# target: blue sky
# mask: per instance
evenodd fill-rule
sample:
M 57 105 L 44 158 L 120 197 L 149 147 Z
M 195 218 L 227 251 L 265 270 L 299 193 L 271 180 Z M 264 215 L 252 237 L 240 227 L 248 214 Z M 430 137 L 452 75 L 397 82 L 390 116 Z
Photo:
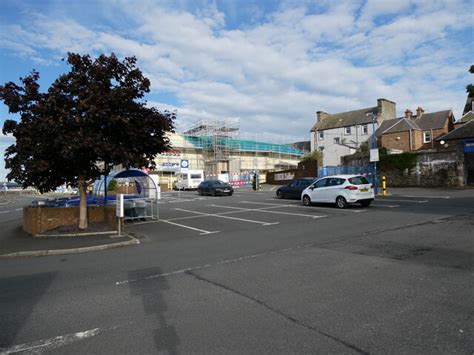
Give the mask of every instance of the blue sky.
M 315 121 L 315 112 L 321 110 L 334 113 L 376 105 L 377 98 L 386 98 L 396 102 L 399 116 L 407 108 L 414 110 L 420 105 L 428 112 L 451 108 L 459 119 L 466 98 L 465 86 L 474 80 L 467 70 L 473 62 L 473 1 L 395 0 L 374 1 L 370 0 L 331 1 L 171 0 L 167 1 L 125 0 L 94 0 L 42 1 L 1 0 L 0 5 L 0 83 L 16 81 L 34 68 L 40 72 L 43 91 L 61 73 L 67 70 L 62 61 L 68 51 L 94 55 L 114 52 L 120 57 L 136 55 L 139 67 L 152 81 L 152 91 L 147 98 L 151 104 L 161 109 L 178 109 L 178 127 L 185 127 L 199 118 L 240 119 L 242 135 L 255 135 L 278 142 L 309 139 L 309 131 Z M 0 125 L 8 117 L 7 108 L 0 102 Z M 0 149 L 11 143 L 12 137 L 0 137 Z M 0 164 L 0 181 L 5 176 Z

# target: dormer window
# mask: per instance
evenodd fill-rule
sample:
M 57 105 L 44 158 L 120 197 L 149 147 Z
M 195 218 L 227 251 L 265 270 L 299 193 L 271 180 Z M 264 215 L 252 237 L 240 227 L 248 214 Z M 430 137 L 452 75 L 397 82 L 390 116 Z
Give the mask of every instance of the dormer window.
M 428 131 L 423 131 L 423 142 L 426 143 L 430 143 L 432 141 L 432 137 L 431 132 L 430 130 L 426 130 Z
M 345 135 L 351 135 L 351 127 L 345 127 L 344 130 Z

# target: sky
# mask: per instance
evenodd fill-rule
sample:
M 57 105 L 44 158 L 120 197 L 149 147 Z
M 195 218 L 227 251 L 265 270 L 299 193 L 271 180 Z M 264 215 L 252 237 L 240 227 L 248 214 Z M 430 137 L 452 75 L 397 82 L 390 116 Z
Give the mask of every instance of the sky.
M 138 66 L 151 81 L 151 91 L 146 98 L 150 104 L 160 109 L 178 110 L 177 127 L 183 129 L 200 119 L 239 119 L 242 136 L 283 143 L 308 140 L 317 110 L 334 113 L 376 106 L 377 98 L 385 98 L 396 102 L 399 117 L 409 107 L 413 112 L 420 105 L 427 113 L 451 108 L 456 118 L 460 118 L 466 98 L 465 86 L 474 81 L 468 69 L 474 62 L 474 0 L 341 0 L 337 1 L 215 0 L 167 0 L 159 1 L 137 0 L 1 0 L 0 5 L 0 85 L 10 81 L 17 82 L 35 68 L 40 74 L 41 89 L 45 91 L 57 76 L 69 69 L 62 60 L 70 52 L 94 55 L 115 53 L 118 57 L 137 56 Z M 8 114 L 8 108 L 0 102 L 0 126 L 8 118 L 18 118 Z M 0 135 L 0 151 L 13 142 L 13 138 Z M 5 177 L 5 171 L 0 163 L 0 182 Z

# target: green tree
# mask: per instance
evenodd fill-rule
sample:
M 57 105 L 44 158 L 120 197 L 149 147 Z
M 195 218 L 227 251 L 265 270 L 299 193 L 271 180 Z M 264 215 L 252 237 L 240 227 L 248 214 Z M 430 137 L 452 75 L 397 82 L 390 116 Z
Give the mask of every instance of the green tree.
M 466 91 L 468 95 L 465 106 L 463 111 L 463 115 L 464 114 L 468 112 L 472 109 L 472 103 L 474 100 L 474 85 L 472 84 L 468 84 L 466 87 Z M 471 65 L 470 69 L 469 70 L 470 73 L 474 74 L 474 65 Z
M 301 159 L 302 162 L 311 161 L 318 161 L 322 159 L 323 157 L 323 152 L 321 151 L 311 151 L 313 152 L 308 152 L 303 155 Z
M 468 84 L 466 87 L 466 92 L 467 92 L 469 97 L 470 97 L 474 96 L 474 85 L 472 84 Z M 470 73 L 474 74 L 474 65 L 471 65 L 470 69 L 469 70 Z
M 21 85 L 9 82 L 0 87 L 0 98 L 9 108 L 9 112 L 20 114 L 20 121 L 6 120 L 3 127 L 3 134 L 12 134 L 17 142 L 7 148 L 5 154 L 6 168 L 10 170 L 6 178 L 20 182 L 24 187 L 33 186 L 44 193 L 64 184 L 78 187 L 80 192 L 80 209 L 79 228 L 84 229 L 88 226 L 87 216 L 86 191 L 87 183 L 109 173 L 114 164 L 126 167 L 155 167 L 154 159 L 157 154 L 169 148 L 169 142 L 165 135 L 166 131 L 173 131 L 175 113 L 161 112 L 152 107 L 147 107 L 144 96 L 150 89 L 150 82 L 136 66 L 136 57 L 130 57 L 120 61 L 113 53 L 109 56 L 102 55 L 95 59 L 87 55 L 68 53 L 67 61 L 70 71 L 58 77 L 46 92 L 40 92 L 39 73 L 33 70 L 30 75 L 20 79 Z

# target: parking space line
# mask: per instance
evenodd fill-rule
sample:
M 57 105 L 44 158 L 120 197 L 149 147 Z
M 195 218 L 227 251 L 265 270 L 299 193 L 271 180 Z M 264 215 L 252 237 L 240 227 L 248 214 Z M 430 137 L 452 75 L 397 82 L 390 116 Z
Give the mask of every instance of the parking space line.
M 448 196 L 435 196 L 425 195 L 421 196 L 411 195 L 396 195 L 399 197 L 420 198 L 424 198 L 441 199 L 449 199 L 452 197 Z
M 410 200 L 392 199 L 378 199 L 375 201 L 380 201 L 397 202 L 405 202 L 420 203 L 426 203 L 429 201 L 427 200 Z
M 264 200 L 271 201 L 282 201 L 281 199 L 275 198 L 268 198 Z M 301 202 L 299 199 L 298 202 L 291 203 L 294 204 L 300 204 Z M 246 200 L 245 202 L 247 202 Z
M 348 212 L 357 213 L 365 212 L 367 210 L 358 210 L 344 209 L 340 209 L 329 207 L 314 206 L 310 208 L 315 210 L 317 210 L 316 209 L 335 212 L 338 213 L 344 213 Z M 286 204 L 280 204 L 276 203 L 274 204 L 261 202 L 245 201 L 239 201 L 240 203 L 249 204 L 260 204 L 273 206 L 284 207 L 303 207 L 305 206 L 300 203 Z
M 372 207 L 376 207 L 391 208 L 396 208 L 401 206 L 399 205 L 384 205 L 376 204 L 372 204 Z
M 312 215 L 295 213 L 276 211 L 270 211 L 266 209 L 262 208 L 263 209 L 249 209 L 236 207 L 217 205 L 208 205 L 210 206 L 222 208 L 235 209 L 242 211 L 240 212 L 245 212 L 249 211 L 250 212 L 258 212 L 269 213 L 278 214 L 291 215 L 296 216 L 307 217 L 315 219 L 327 217 L 326 215 Z
M 188 229 L 193 230 L 200 232 L 200 235 L 205 235 L 210 234 L 219 233 L 219 231 L 208 231 L 185 225 L 173 222 L 166 220 L 161 220 L 161 222 L 164 222 L 173 225 Z
M 177 210 L 185 212 L 193 213 L 204 216 L 208 216 L 221 218 L 228 219 L 237 220 L 246 222 L 259 224 L 263 226 L 266 226 L 279 224 L 279 222 L 266 222 L 253 220 L 240 218 L 228 216 L 225 216 L 221 214 L 211 214 L 194 211 L 177 208 L 174 210 Z

